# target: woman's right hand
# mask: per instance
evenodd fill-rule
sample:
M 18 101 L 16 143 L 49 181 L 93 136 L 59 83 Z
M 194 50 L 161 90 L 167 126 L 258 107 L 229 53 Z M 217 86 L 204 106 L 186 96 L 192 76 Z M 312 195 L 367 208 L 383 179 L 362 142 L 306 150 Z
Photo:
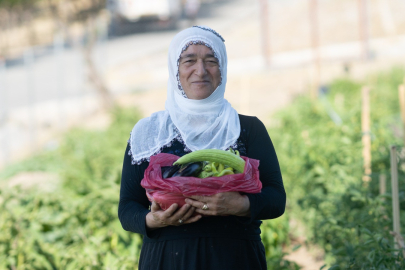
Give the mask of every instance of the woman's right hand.
M 179 210 L 176 203 L 172 205 L 166 210 L 162 210 L 159 205 L 153 200 L 151 207 L 151 212 L 147 214 L 146 219 L 146 224 L 147 228 L 152 230 L 155 229 L 165 227 L 170 225 L 175 226 L 192 223 L 198 221 L 201 217 L 201 215 L 197 215 L 193 217 L 191 217 L 196 208 L 188 204 L 183 205 Z

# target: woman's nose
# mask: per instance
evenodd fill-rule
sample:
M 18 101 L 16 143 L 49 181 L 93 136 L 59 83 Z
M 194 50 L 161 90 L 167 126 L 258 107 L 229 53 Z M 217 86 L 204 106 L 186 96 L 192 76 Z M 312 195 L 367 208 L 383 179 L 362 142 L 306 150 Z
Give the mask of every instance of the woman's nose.
M 197 61 L 196 65 L 195 74 L 201 77 L 207 74 L 207 69 L 206 71 L 205 65 L 203 61 Z

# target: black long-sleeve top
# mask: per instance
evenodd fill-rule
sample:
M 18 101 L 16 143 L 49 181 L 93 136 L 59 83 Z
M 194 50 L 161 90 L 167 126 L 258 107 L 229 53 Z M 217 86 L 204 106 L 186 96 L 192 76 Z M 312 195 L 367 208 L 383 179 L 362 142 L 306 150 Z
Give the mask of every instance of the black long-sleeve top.
M 149 162 L 144 162 L 139 165 L 131 165 L 130 146 L 128 145 L 126 150 L 123 164 L 118 215 L 124 230 L 144 235 L 144 242 L 151 242 L 183 238 L 204 237 L 226 237 L 255 240 L 260 240 L 260 228 L 261 220 L 277 218 L 283 214 L 285 209 L 286 197 L 278 160 L 272 142 L 264 125 L 258 118 L 249 116 L 239 115 L 241 128 L 241 132 L 237 143 L 240 154 L 260 161 L 259 170 L 260 178 L 263 187 L 261 193 L 255 194 L 246 194 L 250 201 L 250 217 L 224 216 L 215 216 L 203 217 L 197 222 L 180 226 L 170 226 L 147 232 L 146 221 L 146 216 L 149 212 L 150 203 L 147 198 L 145 189 L 140 184 L 145 170 L 148 166 Z M 185 154 L 184 145 L 176 140 L 171 146 L 162 149 L 162 153 L 169 153 L 181 156 Z

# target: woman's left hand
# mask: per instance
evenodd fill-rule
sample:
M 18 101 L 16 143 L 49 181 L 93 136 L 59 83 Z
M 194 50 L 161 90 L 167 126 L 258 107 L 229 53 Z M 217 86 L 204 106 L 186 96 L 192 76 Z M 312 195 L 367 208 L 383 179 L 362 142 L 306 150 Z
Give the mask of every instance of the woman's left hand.
M 185 199 L 186 203 L 196 208 L 195 212 L 205 215 L 222 216 L 232 215 L 241 216 L 250 216 L 250 201 L 246 195 L 242 195 L 238 192 L 223 192 L 225 193 L 220 193 L 210 196 L 191 196 Z

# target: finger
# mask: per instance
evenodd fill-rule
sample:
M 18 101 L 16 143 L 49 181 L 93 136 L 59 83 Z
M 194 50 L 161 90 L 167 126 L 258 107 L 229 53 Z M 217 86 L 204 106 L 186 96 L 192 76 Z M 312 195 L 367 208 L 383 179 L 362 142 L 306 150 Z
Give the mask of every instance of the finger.
M 155 212 L 161 210 L 160 205 L 154 201 L 152 201 L 151 210 L 151 212 Z
M 190 206 L 190 207 L 185 214 L 182 219 L 184 221 L 188 220 L 192 215 L 195 211 L 195 207 Z
M 175 212 L 170 218 L 174 220 L 181 219 L 182 219 L 182 218 L 186 213 L 191 206 L 188 204 L 186 204 L 184 205 Z
M 203 207 L 206 203 L 208 207 L 209 206 L 208 203 L 203 202 L 199 201 L 192 200 L 188 199 L 186 199 L 187 204 L 188 203 L 197 209 L 201 209 L 201 211 Z M 203 210 L 203 211 L 207 211 L 208 209 L 207 210 Z
M 201 207 L 205 204 L 199 201 L 187 198 L 186 200 L 185 200 L 187 204 L 189 204 L 194 207 L 197 208 Z
M 196 208 L 195 212 L 199 214 L 207 215 L 208 216 L 217 215 L 214 211 L 210 210 L 203 210 L 199 208 Z
M 198 216 L 195 216 L 191 218 L 184 222 L 186 224 L 192 223 L 197 221 L 201 219 L 202 216 L 200 215 L 196 215 Z
M 211 199 L 209 198 L 212 196 L 202 196 L 195 195 L 188 197 L 190 198 L 197 201 L 203 201 L 203 202 Z
M 164 218 L 168 218 L 172 216 L 177 209 L 178 208 L 178 204 L 177 203 L 173 203 L 175 204 L 172 204 L 169 208 L 164 211 L 164 215 L 163 216 Z

